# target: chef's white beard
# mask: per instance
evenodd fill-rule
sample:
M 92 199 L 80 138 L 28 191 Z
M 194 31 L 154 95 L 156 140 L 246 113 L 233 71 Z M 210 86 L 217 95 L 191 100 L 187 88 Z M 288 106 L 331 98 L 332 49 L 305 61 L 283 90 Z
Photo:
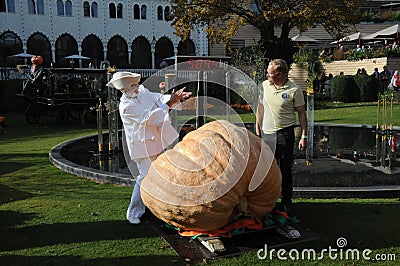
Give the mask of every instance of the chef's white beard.
M 137 98 L 138 94 L 134 93 L 134 90 L 130 89 L 129 90 L 124 92 L 125 97 L 130 98 Z

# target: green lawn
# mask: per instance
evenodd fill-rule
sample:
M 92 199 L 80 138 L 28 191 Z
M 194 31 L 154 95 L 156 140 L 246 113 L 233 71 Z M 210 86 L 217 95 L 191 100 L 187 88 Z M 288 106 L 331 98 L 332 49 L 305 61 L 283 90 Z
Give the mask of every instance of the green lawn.
M 56 125 L 54 117 L 45 118 L 39 125 L 33 126 L 26 122 L 23 115 L 15 114 L 6 114 L 6 134 L 0 136 L 0 265 L 181 265 L 185 264 L 147 223 L 136 226 L 130 225 L 125 219 L 125 212 L 131 193 L 131 188 L 105 184 L 98 184 L 63 172 L 49 164 L 48 153 L 53 146 L 76 137 L 97 133 L 94 125 L 83 127 L 75 120 L 63 126 Z M 215 265 L 398 265 L 400 260 L 399 234 L 397 228 L 400 218 L 400 199 L 296 199 L 295 208 L 296 215 L 301 222 L 319 235 L 320 239 L 302 245 L 288 248 L 323 250 L 330 247 L 335 248 L 337 238 L 342 237 L 347 238 L 348 248 L 372 249 L 371 257 L 377 254 L 395 254 L 398 261 L 384 262 L 358 260 L 331 260 L 326 255 L 323 261 L 281 261 L 276 257 L 272 260 L 258 260 L 256 252 L 250 252 L 236 258 L 221 259 L 209 263 Z M 376 124 L 376 105 L 370 104 L 363 105 L 329 104 L 326 108 L 315 112 L 316 122 L 327 123 L 339 123 Z M 399 117 L 399 109 L 396 105 L 396 117 Z
M 396 103 L 391 106 L 390 105 L 386 107 L 386 112 L 383 112 L 381 104 L 378 111 L 377 102 L 355 103 L 342 103 L 324 102 L 324 103 L 315 103 L 314 117 L 315 123 L 332 124 L 353 124 L 372 125 L 376 125 L 378 119 L 380 124 L 385 123 L 389 125 L 391 123 L 394 125 L 400 126 L 400 105 Z M 231 122 L 240 122 L 241 120 L 245 122 L 254 122 L 255 118 L 253 113 L 246 113 L 239 109 L 238 114 L 230 116 Z M 184 122 L 191 118 L 187 116 L 178 116 L 178 122 Z M 217 117 L 216 119 L 222 118 L 223 116 Z
M 386 107 L 386 112 L 383 112 L 381 104 L 379 107 L 379 113 L 378 111 L 377 102 L 373 103 L 350 103 L 346 104 L 342 103 L 327 103 L 321 108 L 316 105 L 315 116 L 315 123 L 327 123 L 348 124 L 352 124 L 375 125 L 378 119 L 380 124 L 386 123 L 387 124 L 393 123 L 395 125 L 400 126 L 400 105 L 396 103 L 391 106 L 390 105 Z

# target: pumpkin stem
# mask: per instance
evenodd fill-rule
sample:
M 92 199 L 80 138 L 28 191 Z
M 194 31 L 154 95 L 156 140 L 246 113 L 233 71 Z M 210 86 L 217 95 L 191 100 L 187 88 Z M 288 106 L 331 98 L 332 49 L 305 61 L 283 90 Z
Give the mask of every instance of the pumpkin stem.
M 239 203 L 236 207 L 237 213 L 239 213 L 235 216 L 235 220 L 240 218 L 244 216 L 251 216 L 250 212 L 248 210 L 248 205 L 247 201 L 245 197 L 241 197 Z

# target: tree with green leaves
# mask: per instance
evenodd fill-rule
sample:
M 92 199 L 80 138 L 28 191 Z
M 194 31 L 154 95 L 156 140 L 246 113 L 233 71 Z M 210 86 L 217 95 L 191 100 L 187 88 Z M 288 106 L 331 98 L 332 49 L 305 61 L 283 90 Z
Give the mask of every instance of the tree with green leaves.
M 260 44 L 264 50 L 266 59 L 281 58 L 285 59 L 288 64 L 292 64 L 294 51 L 293 44 L 289 37 L 290 30 L 296 28 L 301 32 L 321 24 L 336 40 L 346 35 L 359 20 L 360 14 L 359 5 L 365 1 L 359 0 L 277 0 L 244 0 L 240 1 L 224 0 L 171 0 L 175 18 L 173 23 L 177 35 L 185 39 L 189 37 L 191 31 L 197 27 L 205 28 L 211 44 L 222 42 L 229 44 L 232 38 L 237 32 L 240 26 L 251 25 L 258 29 L 260 33 Z

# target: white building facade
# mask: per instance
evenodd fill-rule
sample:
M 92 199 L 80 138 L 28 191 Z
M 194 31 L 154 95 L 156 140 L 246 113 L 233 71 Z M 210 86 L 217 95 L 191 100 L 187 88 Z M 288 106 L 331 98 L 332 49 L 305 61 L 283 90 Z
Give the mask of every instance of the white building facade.
M 102 62 L 108 61 L 110 65 L 119 68 L 152 69 L 158 69 L 165 58 L 177 55 L 209 55 L 208 41 L 206 33 L 200 29 L 192 32 L 190 39 L 183 42 L 179 37 L 175 35 L 170 14 L 172 9 L 170 1 L 164 0 L 152 0 L 148 1 L 132 0 L 91 0 L 87 1 L 75 0 L 0 0 L 0 66 L 15 66 L 15 62 L 8 57 L 20 53 L 40 55 L 44 58 L 44 66 L 62 67 L 69 66 L 70 62 L 64 58 L 71 55 L 85 56 L 91 59 L 79 62 L 85 66 L 101 67 Z

